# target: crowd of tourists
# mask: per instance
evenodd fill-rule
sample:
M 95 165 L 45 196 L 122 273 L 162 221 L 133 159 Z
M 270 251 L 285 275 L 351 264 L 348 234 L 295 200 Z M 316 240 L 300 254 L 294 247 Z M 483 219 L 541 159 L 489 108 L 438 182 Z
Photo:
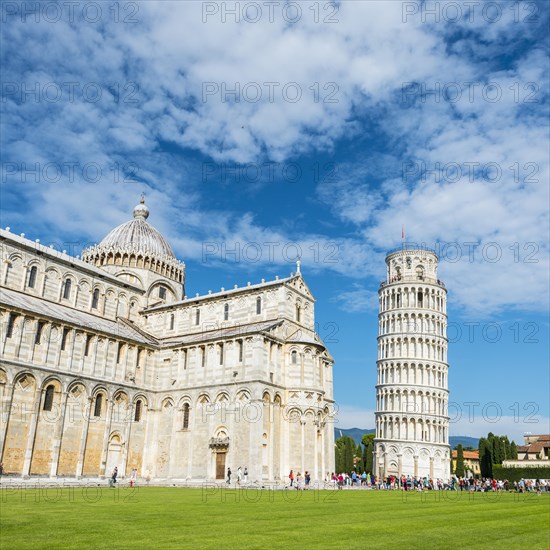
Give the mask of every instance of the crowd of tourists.
M 399 477 L 391 475 L 386 477 L 380 478 L 365 472 L 361 474 L 354 472 L 350 474 L 344 473 L 326 473 L 325 483 L 331 483 L 339 489 L 354 489 L 360 488 L 376 490 L 394 490 L 417 491 L 443 490 L 477 492 L 508 492 L 512 491 L 521 493 L 528 492 L 536 492 L 540 494 L 544 492 L 550 492 L 550 480 L 530 479 L 522 479 L 518 481 L 499 480 L 487 478 L 478 479 L 453 476 L 448 482 L 438 478 L 434 480 L 427 477 L 403 476 Z

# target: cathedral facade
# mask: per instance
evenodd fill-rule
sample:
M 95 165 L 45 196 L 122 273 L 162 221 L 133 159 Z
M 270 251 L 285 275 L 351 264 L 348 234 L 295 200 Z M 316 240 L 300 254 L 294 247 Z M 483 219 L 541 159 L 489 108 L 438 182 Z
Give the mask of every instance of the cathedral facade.
M 379 478 L 393 475 L 446 480 L 450 478 L 450 462 L 448 401 L 447 322 L 446 306 L 447 290 L 437 274 L 438 258 L 434 251 L 416 247 L 403 247 L 386 255 L 387 277 L 379 287 L 379 325 L 376 400 L 376 436 L 374 442 L 374 469 Z
M 101 242 L 75 257 L 2 229 L 0 235 L 2 255 L 0 299 L 0 451 L 5 473 L 23 476 L 103 477 L 117 467 L 121 477 L 136 469 L 139 476 L 156 480 L 223 480 L 228 469 L 247 468 L 250 481 L 287 480 L 289 470 L 308 472 L 315 481 L 334 471 L 332 357 L 315 331 L 314 299 L 297 266 L 297 272 L 285 278 L 188 297 L 185 293 L 185 265 L 177 259 L 165 238 L 148 222 L 149 211 L 143 200 L 133 211 L 133 219 L 113 229 Z

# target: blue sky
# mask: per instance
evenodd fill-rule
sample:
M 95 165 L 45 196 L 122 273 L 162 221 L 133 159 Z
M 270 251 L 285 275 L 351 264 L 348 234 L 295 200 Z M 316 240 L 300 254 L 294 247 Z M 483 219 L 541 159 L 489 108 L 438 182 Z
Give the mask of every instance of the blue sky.
M 275 3 L 168 2 L 78 3 L 43 2 L 38 12 L 30 13 L 24 3 L 2 3 L 2 145 L 1 224 L 77 254 L 85 244 L 99 241 L 111 228 L 126 220 L 143 191 L 151 210 L 150 221 L 166 235 L 180 259 L 187 263 L 186 291 L 190 295 L 288 274 L 294 270 L 297 251 L 302 255 L 302 271 L 316 298 L 318 329 L 335 358 L 334 377 L 340 427 L 373 427 L 378 285 L 385 275 L 384 252 L 400 244 L 402 224 L 408 241 L 427 244 L 441 252 L 440 275 L 449 291 L 452 435 L 506 433 L 519 440 L 525 431 L 549 433 L 549 299 L 548 36 L 548 2 L 436 3 L 375 1 Z

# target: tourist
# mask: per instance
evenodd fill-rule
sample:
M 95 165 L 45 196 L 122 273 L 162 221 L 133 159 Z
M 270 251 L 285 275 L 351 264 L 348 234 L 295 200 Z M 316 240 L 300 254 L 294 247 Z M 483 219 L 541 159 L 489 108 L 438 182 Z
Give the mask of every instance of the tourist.
M 118 469 L 115 465 L 113 472 L 112 473 L 110 486 L 114 488 L 116 483 L 118 473 Z
M 308 471 L 306 471 L 305 474 L 305 488 L 308 489 L 310 484 L 311 478 L 311 477 Z
M 228 467 L 227 472 L 227 479 L 226 483 L 229 485 L 231 482 L 231 476 L 232 474 L 231 469 L 232 468 Z
M 247 483 L 248 473 L 247 466 L 246 468 L 245 466 L 243 474 L 243 479 L 245 485 Z
M 290 487 L 292 487 L 294 482 L 294 477 L 293 470 L 290 470 L 289 477 L 290 483 Z
M 242 470 L 240 466 L 239 465 L 237 472 L 237 483 L 240 487 L 242 476 Z

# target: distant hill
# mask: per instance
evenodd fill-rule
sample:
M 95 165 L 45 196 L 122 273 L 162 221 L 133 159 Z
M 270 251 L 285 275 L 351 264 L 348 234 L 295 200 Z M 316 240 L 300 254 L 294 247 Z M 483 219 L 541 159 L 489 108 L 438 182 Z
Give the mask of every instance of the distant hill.
M 347 429 L 335 428 L 335 439 L 342 436 L 349 436 L 355 441 L 356 445 L 360 443 L 363 435 L 375 433 L 375 429 L 367 429 L 353 428 Z M 461 444 L 465 447 L 472 447 L 477 450 L 480 439 L 467 436 L 449 436 L 449 442 L 453 449 L 459 444 Z

